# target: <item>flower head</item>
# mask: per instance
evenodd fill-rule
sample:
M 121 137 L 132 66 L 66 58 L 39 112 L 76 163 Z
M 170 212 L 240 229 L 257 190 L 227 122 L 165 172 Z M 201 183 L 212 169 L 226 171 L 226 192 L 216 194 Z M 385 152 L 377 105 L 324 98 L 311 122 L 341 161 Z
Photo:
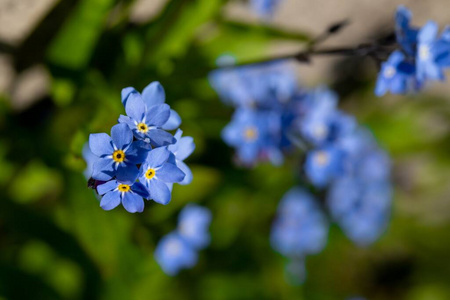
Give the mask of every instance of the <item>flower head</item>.
M 312 254 L 320 252 L 325 245 L 328 231 L 328 226 L 324 216 L 317 205 L 313 196 L 300 188 L 291 188 L 283 197 L 278 208 L 277 216 L 272 226 L 271 237 L 271 242 L 272 246 L 275 250 L 288 257 L 294 258 L 303 257 L 307 254 Z
M 129 213 L 142 212 L 144 208 L 144 203 L 143 198 L 148 198 L 148 193 L 145 188 L 141 183 L 137 182 L 124 182 L 116 180 L 112 180 L 98 186 L 97 188 L 98 194 L 103 196 L 99 205 L 105 210 L 109 210 L 113 209 L 122 203 L 123 206 Z
M 139 181 L 146 187 L 151 199 L 158 203 L 166 205 L 171 201 L 171 192 L 167 184 L 180 182 L 184 179 L 185 175 L 177 166 L 169 161 L 171 153 L 166 147 L 159 147 L 148 152 L 146 159 L 142 164 L 139 171 Z
M 311 182 L 315 185 L 319 187 L 324 187 L 339 175 L 342 171 L 343 167 L 342 163 L 342 159 L 344 154 L 342 150 L 332 145 L 327 145 L 327 146 L 313 150 L 308 153 L 306 157 L 306 161 L 304 166 L 306 174 Z
M 208 231 L 209 225 L 212 219 L 210 211 L 206 208 L 196 205 L 192 204 L 188 204 L 181 212 L 179 216 L 178 227 L 178 231 L 180 236 L 194 248 L 198 250 L 205 248 L 209 244 L 210 240 L 210 235 Z
M 139 141 L 133 142 L 133 134 L 126 124 L 117 124 L 111 128 L 111 137 L 105 133 L 91 134 L 89 140 L 89 147 L 91 152 L 98 157 L 92 167 L 92 178 L 103 181 L 109 180 L 116 175 L 117 180 L 128 181 L 133 181 L 136 179 L 138 172 L 136 165 L 142 163 L 148 150 Z
M 197 262 L 198 258 L 198 254 L 178 233 L 172 232 L 161 239 L 156 248 L 154 256 L 156 260 L 166 274 L 173 276 L 178 274 L 181 269 L 185 269 L 193 267 Z

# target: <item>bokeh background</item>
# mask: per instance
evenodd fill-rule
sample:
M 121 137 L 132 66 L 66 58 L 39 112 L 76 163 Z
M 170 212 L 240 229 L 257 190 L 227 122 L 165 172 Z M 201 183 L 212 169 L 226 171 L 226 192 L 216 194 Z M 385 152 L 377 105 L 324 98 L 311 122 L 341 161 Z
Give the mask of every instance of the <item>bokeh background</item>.
M 372 246 L 362 249 L 353 245 L 334 224 L 331 228 L 327 246 L 322 253 L 307 258 L 307 280 L 303 285 L 293 286 L 286 281 L 284 268 L 287 261 L 271 249 L 269 242 L 270 228 L 278 202 L 288 189 L 298 183 L 291 169 L 301 167 L 287 163 L 279 168 L 265 163 L 251 170 L 239 168 L 232 164 L 233 151 L 220 140 L 220 131 L 230 120 L 232 109 L 222 104 L 207 82 L 207 75 L 220 54 L 233 54 L 239 62 L 298 51 L 334 22 L 348 19 L 351 23 L 340 33 L 328 39 L 323 46 L 349 46 L 366 42 L 392 31 L 397 4 L 406 4 L 415 14 L 414 23 L 419 26 L 431 18 L 443 25 L 450 22 L 449 5 L 445 0 L 421 1 L 363 0 L 332 1 L 284 0 L 271 21 L 263 21 L 254 15 L 245 1 L 203 0 L 1 0 L 0 5 L 0 290 L 0 299 L 343 299 L 358 294 L 370 299 L 450 300 L 450 100 L 448 83 L 436 84 L 417 95 L 376 98 L 373 91 L 377 70 L 372 61 L 362 58 L 315 58 L 310 65 L 297 65 L 300 82 L 307 87 L 328 83 L 341 97 L 341 107 L 371 129 L 392 158 L 395 190 L 391 223 L 386 233 Z M 183 117 L 182 130 L 195 139 L 197 149 L 188 161 L 194 173 L 194 182 L 188 186 L 175 186 L 172 203 L 166 206 L 148 202 L 143 214 L 129 214 L 122 208 L 104 212 L 81 172 L 86 168 L 80 152 L 91 132 L 107 132 L 123 111 L 119 93 L 123 87 L 133 86 L 140 90 L 153 80 L 159 80 L 166 89 L 167 101 Z M 158 239 L 175 228 L 177 213 L 190 201 L 211 208 L 214 218 L 211 226 L 212 242 L 209 248 L 201 252 L 198 266 L 175 277 L 165 275 L 152 257 Z

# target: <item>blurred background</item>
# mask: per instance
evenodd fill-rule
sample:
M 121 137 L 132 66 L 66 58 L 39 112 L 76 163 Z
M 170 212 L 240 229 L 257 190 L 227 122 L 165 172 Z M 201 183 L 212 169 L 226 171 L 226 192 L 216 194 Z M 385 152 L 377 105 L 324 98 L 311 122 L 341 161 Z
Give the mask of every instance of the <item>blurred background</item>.
M 240 62 L 298 51 L 333 23 L 346 19 L 351 22 L 343 31 L 327 40 L 322 46 L 351 46 L 370 41 L 393 30 L 395 8 L 402 3 L 414 12 L 413 24 L 421 25 L 430 18 L 442 25 L 450 22 L 447 1 L 347 0 L 283 0 L 271 20 L 262 20 L 252 12 L 246 1 L 204 0 L 0 0 L 0 209 L 0 299 L 345 299 L 356 294 L 372 299 L 450 300 L 450 155 L 450 91 L 448 83 L 435 84 L 418 95 L 374 97 L 373 90 L 378 69 L 371 60 L 360 58 L 316 58 L 309 65 L 297 65 L 300 83 L 308 87 L 326 83 L 339 93 L 342 108 L 371 129 L 392 158 L 395 189 L 392 220 L 386 233 L 372 246 L 362 249 L 353 245 L 334 224 L 331 228 L 328 243 L 324 251 L 307 259 L 308 278 L 302 286 L 290 286 L 284 278 L 286 260 L 271 249 L 269 241 L 270 228 L 278 202 L 286 191 L 297 183 L 288 164 L 278 168 L 266 163 L 248 171 L 232 164 L 233 151 L 220 139 L 220 132 L 230 119 L 232 109 L 223 105 L 209 85 L 207 75 L 221 54 L 231 54 Z M 143 214 L 129 214 L 121 207 L 109 212 L 103 211 L 82 173 L 86 166 L 80 154 L 90 132 L 108 132 L 123 110 L 119 95 L 122 87 L 133 86 L 139 90 L 155 79 L 165 87 L 168 102 L 183 118 L 181 129 L 195 140 L 197 149 L 187 162 L 194 173 L 194 182 L 187 186 L 175 186 L 172 203 L 166 206 L 148 202 Z M 173 278 L 165 275 L 154 260 L 153 252 L 159 239 L 176 227 L 176 218 L 181 208 L 190 201 L 211 208 L 213 216 L 211 228 L 212 242 L 209 248 L 201 252 L 198 265 Z

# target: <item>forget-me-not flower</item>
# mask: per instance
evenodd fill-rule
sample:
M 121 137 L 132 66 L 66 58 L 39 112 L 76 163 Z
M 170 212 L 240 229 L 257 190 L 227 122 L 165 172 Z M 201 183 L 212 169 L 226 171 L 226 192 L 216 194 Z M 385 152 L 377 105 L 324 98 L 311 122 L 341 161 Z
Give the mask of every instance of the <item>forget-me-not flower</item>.
M 154 81 L 145 87 L 142 94 L 132 87 L 127 87 L 122 90 L 122 102 L 125 107 L 129 96 L 132 94 L 136 94 L 141 95 L 143 100 L 147 108 L 155 105 L 164 104 L 166 99 L 165 91 L 162 85 L 158 81 Z M 180 126 L 181 122 L 181 118 L 178 113 L 174 110 L 170 108 L 170 115 L 168 119 L 161 127 L 162 129 L 167 130 L 172 130 L 176 129 Z
M 139 176 L 139 181 L 146 187 L 151 199 L 158 203 L 166 205 L 171 201 L 171 192 L 168 186 L 169 183 L 176 183 L 180 182 L 184 179 L 185 175 L 177 166 L 169 161 L 171 153 L 166 147 L 159 147 L 148 152 L 147 157 L 140 167 Z
M 111 210 L 118 206 L 121 202 L 123 206 L 129 213 L 142 212 L 144 208 L 144 203 L 143 198 L 148 198 L 148 192 L 142 184 L 138 182 L 125 182 L 114 180 L 112 180 L 98 186 L 97 189 L 98 194 L 103 196 L 101 200 L 100 205 L 104 210 Z
M 111 137 L 105 133 L 101 133 L 91 134 L 89 138 L 89 146 L 92 153 L 98 157 L 92 168 L 92 178 L 102 181 L 110 180 L 114 175 L 119 180 L 126 180 L 133 181 L 136 179 L 138 172 L 136 165 L 142 163 L 145 158 L 147 151 L 139 141 L 133 142 L 133 134 L 126 124 L 117 124 L 111 128 Z
M 158 147 L 162 146 L 166 146 L 175 142 L 174 137 L 169 133 L 160 127 L 168 121 L 170 114 L 170 107 L 166 104 L 159 104 L 148 107 L 145 104 L 140 94 L 136 93 L 131 93 L 126 100 L 125 108 L 127 116 L 120 115 L 119 122 L 127 124 L 134 134 L 136 138 L 146 141 L 148 140 L 152 146 Z
M 166 274 L 173 276 L 178 274 L 180 270 L 185 269 L 192 268 L 196 264 L 198 259 L 198 255 L 195 249 L 190 246 L 177 232 L 172 232 L 161 239 L 158 244 L 155 251 L 154 255 L 156 260 Z
M 210 242 L 209 226 L 212 218 L 211 213 L 208 209 L 194 204 L 188 204 L 183 209 L 179 215 L 178 228 L 179 235 L 194 248 L 198 250 L 205 248 Z
M 304 167 L 306 174 L 311 182 L 315 185 L 319 187 L 325 187 L 329 182 L 335 178 L 341 173 L 343 168 L 342 164 L 343 152 L 339 148 L 332 145 L 329 145 L 307 152 L 306 159 Z

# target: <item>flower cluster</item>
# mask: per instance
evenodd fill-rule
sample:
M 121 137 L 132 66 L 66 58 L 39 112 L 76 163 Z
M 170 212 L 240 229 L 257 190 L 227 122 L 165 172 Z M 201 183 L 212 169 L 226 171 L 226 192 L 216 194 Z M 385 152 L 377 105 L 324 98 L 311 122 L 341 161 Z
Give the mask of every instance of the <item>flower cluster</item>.
M 399 6 L 395 17 L 396 27 L 396 34 L 398 49 L 391 53 L 387 61 L 383 63 L 378 78 L 375 91 L 376 96 L 381 96 L 385 94 L 389 91 L 394 94 L 400 94 L 421 89 L 427 81 L 434 80 L 444 80 L 444 69 L 450 66 L 450 27 L 446 27 L 439 36 L 439 27 L 435 21 L 429 21 L 421 28 L 411 27 L 410 22 L 412 15 L 410 11 L 403 6 Z
M 186 269 L 191 268 L 196 265 L 198 258 L 198 251 L 208 246 L 210 242 L 210 236 L 208 230 L 211 220 L 211 212 L 206 208 L 193 204 L 189 204 L 180 212 L 178 223 L 178 228 L 161 239 L 155 251 L 155 258 L 158 263 L 166 274 L 173 276 L 179 273 L 180 269 Z
M 89 138 L 89 148 L 85 147 L 83 154 L 88 165 L 86 175 L 96 181 L 94 186 L 101 197 L 100 206 L 105 210 L 110 210 L 121 204 L 129 213 L 142 212 L 144 208 L 144 199 L 149 199 L 164 205 L 170 202 L 173 183 L 188 184 L 192 181 L 192 174 L 189 168 L 183 161 L 193 152 L 195 145 L 191 137 L 182 137 L 182 131 L 178 129 L 174 136 L 166 130 L 173 130 L 179 127 L 181 120 L 180 116 L 165 103 L 165 92 L 159 82 L 152 82 L 140 93 L 133 88 L 129 87 L 122 90 L 122 100 L 126 114 L 119 117 L 119 124 L 114 125 L 111 129 L 111 135 L 104 133 L 91 134 Z
M 284 63 L 272 63 L 231 69 L 216 70 L 210 76 L 211 83 L 225 103 L 233 105 L 236 109 L 231 121 L 223 130 L 223 138 L 226 143 L 236 148 L 238 162 L 248 167 L 262 161 L 269 161 L 276 165 L 280 164 L 298 148 L 305 154 L 301 159 L 303 166 L 299 172 L 318 190 L 323 190 L 325 197 L 322 202 L 326 205 L 318 205 L 318 201 L 306 191 L 299 188 L 294 188 L 286 194 L 280 204 L 277 217 L 273 225 L 271 241 L 274 249 L 294 261 L 290 266 L 298 273 L 303 265 L 303 259 L 305 255 L 321 251 L 325 244 L 328 222 L 321 210 L 326 209 L 331 220 L 339 224 L 345 234 L 358 245 L 365 246 L 373 242 L 382 234 L 388 222 L 391 202 L 390 164 L 387 154 L 380 149 L 370 132 L 359 125 L 355 119 L 338 108 L 338 96 L 326 87 L 321 87 L 311 90 L 301 89 L 297 84 L 294 72 Z

